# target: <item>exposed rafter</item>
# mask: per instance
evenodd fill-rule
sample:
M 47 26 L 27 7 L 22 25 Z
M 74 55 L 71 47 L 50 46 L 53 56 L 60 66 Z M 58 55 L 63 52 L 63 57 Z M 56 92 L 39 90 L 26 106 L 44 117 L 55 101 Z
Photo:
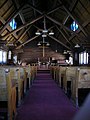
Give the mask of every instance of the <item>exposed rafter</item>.
M 60 0 L 60 4 L 61 2 L 63 5 L 62 6 L 64 9 L 73 20 L 76 21 L 79 26 L 79 27 L 86 37 L 87 36 L 88 36 L 86 32 L 83 28 L 81 24 L 79 22 L 74 16 L 74 14 L 73 16 L 69 9 L 68 10 L 65 6 L 61 1 L 62 0 Z
M 81 40 L 81 39 L 85 39 L 83 38 L 75 32 L 71 30 L 67 27 L 61 23 L 57 21 L 49 16 L 46 15 L 47 18 L 53 22 L 58 25 L 63 29 L 65 29 L 71 33 L 76 36 Z
M 37 42 L 42 41 L 42 37 L 43 31 L 45 28 L 48 32 L 43 34 L 48 34 L 46 39 L 44 40 L 50 42 L 50 44 L 49 48 L 51 47 L 52 50 L 55 50 L 55 44 L 57 47 L 58 53 L 61 52 L 63 53 L 64 50 L 68 50 L 73 52 L 75 44 L 79 44 L 81 46 L 80 49 L 84 48 L 88 51 L 90 48 L 90 41 L 89 43 L 90 37 L 90 28 L 89 30 L 90 22 L 90 21 L 89 0 L 87 0 L 87 2 L 84 0 L 42 0 L 44 1 L 38 0 L 7 0 L 2 0 L 0 8 L 0 15 L 1 13 L 0 20 L 0 40 L 1 46 L 5 46 L 9 47 L 13 50 L 20 51 L 19 47 L 24 49 L 23 53 L 21 53 L 19 57 L 23 56 L 22 57 L 23 61 L 24 60 L 23 55 L 25 54 L 26 59 L 30 60 L 31 59 L 33 60 L 39 58 L 41 59 L 42 53 L 42 49 L 38 50 L 37 46 Z M 75 31 L 71 30 L 70 26 L 73 21 L 75 21 L 78 23 L 79 27 L 80 28 Z M 14 31 L 10 26 L 9 22 L 10 23 L 13 18 L 15 18 L 15 25 L 17 22 L 17 27 Z M 31 50 L 29 56 L 25 53 L 26 48 Z M 39 30 L 41 34 L 36 36 L 35 35 L 35 34 L 37 30 Z M 49 35 L 50 32 L 54 32 L 54 35 Z M 34 46 L 35 48 L 35 53 L 33 50 Z M 46 54 L 50 52 L 48 49 Z M 38 51 L 39 55 L 36 55 Z M 58 54 L 54 52 L 53 54 Z M 47 59 L 47 56 L 44 57 Z M 44 28 L 43 26 L 44 23 Z M 12 45 L 14 46 L 9 46 Z M 48 56 L 51 57 L 53 56 Z
M 73 0 L 73 2 L 70 7 L 69 10 L 72 12 L 76 6 L 78 2 L 78 0 Z M 69 17 L 69 16 L 68 14 L 63 22 L 64 26 L 67 21 Z
M 24 25 L 25 23 L 25 19 L 22 13 L 22 11 L 20 11 L 19 14 L 21 20 Z M 17 0 L 14 0 L 14 2 L 16 6 L 16 7 L 18 10 L 20 6 Z M 28 30 L 27 33 L 28 31 L 28 36 L 30 37 Z M 26 26 L 25 31 L 27 28 Z
M 81 1 L 82 0 L 79 0 L 79 1 L 82 6 L 86 11 L 90 16 L 90 11 L 87 10 L 87 9 Z
M 79 27 L 84 34 L 86 37 L 87 35 L 87 34 L 85 30 L 84 30 L 82 26 L 76 19 L 64 5 L 63 7 L 73 20 L 76 21 L 79 26 Z
M 17 16 L 24 7 L 26 4 L 25 4 L 21 6 L 20 7 L 20 8 L 15 11 L 10 17 L 4 25 L 4 27 L 0 30 L 0 34 L 6 29 L 11 20 Z
M 61 34 L 64 38 L 71 46 L 72 47 L 73 47 L 69 40 L 67 38 L 64 34 L 61 29 L 60 30 L 58 26 L 56 26 L 56 27 Z
M 17 47 L 15 48 L 18 49 L 19 49 L 26 44 L 37 38 L 39 36 L 35 36 L 31 38 Z
M 4 25 L 6 23 L 4 19 L 0 16 L 0 20 Z M 16 38 L 14 39 L 18 39 L 18 35 L 17 37 L 16 33 L 11 34 Z M 10 31 L 11 31 L 11 30 L 9 26 L 7 26 L 7 30 Z
M 18 40 L 14 42 L 16 43 L 22 39 L 31 27 L 32 25 L 28 27 L 22 34 L 18 39 Z
M 24 27 L 28 27 L 27 26 L 32 24 L 41 19 L 42 17 L 43 19 L 43 15 L 33 20 L 22 25 L 16 29 L 7 34 L 3 36 L 1 36 L 1 39 L 3 39 L 8 36 L 14 33 L 15 32 L 16 32 L 24 28 Z
M 63 46 L 68 49 L 71 50 L 71 48 L 67 46 L 67 45 L 60 41 L 56 38 L 52 36 L 48 35 L 48 36 Z
M 62 5 L 59 5 L 59 6 L 53 9 L 48 12 L 47 13 L 48 16 L 50 14 L 61 8 Z
M 51 21 L 60 26 L 62 27 L 60 28 L 64 28 L 70 32 L 74 33 L 72 32 L 74 31 L 72 31 L 67 27 L 60 22 L 59 22 L 51 17 L 47 15 L 45 16 Z
M 42 15 L 43 13 L 34 6 L 32 4 L 28 3 L 29 6 L 31 6 L 29 7 L 33 9 Z
M 36 29 L 41 31 L 44 30 L 35 25 L 33 25 Z
M 90 22 L 89 18 L 88 20 L 83 23 L 83 27 L 85 28 Z M 71 41 L 75 36 L 75 35 L 74 33 L 71 37 L 70 35 L 69 41 Z M 77 34 L 81 31 L 79 30 L 81 29 L 77 30 Z M 83 38 L 81 39 L 84 40 L 87 42 L 89 42 Z
M 34 15 L 36 19 L 36 12 L 34 8 L 33 10 L 34 14 Z M 35 5 L 35 0 L 32 0 L 32 3 L 34 7 Z
M 48 15 L 52 13 L 61 8 L 62 4 L 60 4 L 60 5 L 54 8 L 46 13 L 45 14 L 46 14 Z M 45 13 L 42 12 L 39 10 L 33 5 L 29 3 L 27 4 L 35 11 L 36 11 L 42 15 L 43 14 Z

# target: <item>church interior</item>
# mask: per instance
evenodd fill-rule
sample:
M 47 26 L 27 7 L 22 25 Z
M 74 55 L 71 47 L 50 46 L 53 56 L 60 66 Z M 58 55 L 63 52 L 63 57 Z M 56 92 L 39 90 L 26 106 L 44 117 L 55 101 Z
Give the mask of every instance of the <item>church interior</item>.
M 90 115 L 89 117 L 85 116 L 85 119 L 82 114 L 82 119 L 78 117 L 76 119 L 75 117 L 81 110 L 90 93 L 90 0 L 0 0 L 0 120 L 86 120 L 90 120 Z M 86 106 L 90 107 L 90 103 Z M 86 115 L 89 112 L 85 112 Z

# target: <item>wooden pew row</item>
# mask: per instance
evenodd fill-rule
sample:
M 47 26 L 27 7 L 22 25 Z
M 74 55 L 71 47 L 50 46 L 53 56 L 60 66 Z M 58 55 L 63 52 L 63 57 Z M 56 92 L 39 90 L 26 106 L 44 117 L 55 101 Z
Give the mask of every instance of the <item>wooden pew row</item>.
M 65 86 L 65 71 L 66 67 L 58 66 L 50 66 L 50 72 L 52 76 L 52 77 L 58 84 L 61 88 L 66 89 L 64 88 Z
M 31 83 L 32 85 L 33 81 L 35 78 L 37 74 L 37 66 L 33 65 L 35 66 L 31 66 Z
M 25 73 L 26 75 L 24 68 L 20 67 L 10 67 L 10 69 L 12 73 L 11 78 L 14 79 L 15 79 L 16 83 L 17 97 L 17 104 L 16 102 L 17 106 L 20 106 L 21 102 L 24 97 L 24 95 L 26 91 L 26 77 Z
M 76 103 L 74 104 L 78 105 L 78 93 L 77 95 L 78 89 L 78 68 L 76 67 L 67 67 L 65 70 L 65 90 L 69 98 L 73 98 L 71 99 Z
M 12 73 L 11 72 L 10 70 L 6 68 L 1 68 L 0 66 L 0 120 L 12 120 L 16 113 L 16 84 L 14 79 L 10 79 L 12 78 L 10 77 Z
M 7 109 L 10 109 L 9 107 L 11 106 L 11 110 L 13 108 L 15 112 L 16 106 L 16 100 L 15 102 L 16 99 L 15 98 L 17 97 L 17 103 L 18 107 L 20 105 L 22 100 L 24 96 L 25 93 L 26 95 L 27 87 L 27 79 L 26 81 L 27 77 L 28 77 L 30 78 L 31 79 L 30 80 L 35 78 L 36 74 L 36 67 L 33 67 L 29 66 L 25 68 L 26 67 L 19 67 L 13 66 L 15 67 L 7 66 L 3 66 L 5 67 L 0 67 L 0 70 L 4 72 L 2 73 L 1 71 L 0 74 L 0 82 L 1 80 L 0 85 L 0 119 L 10 120 L 14 119 L 11 117 L 13 117 L 13 113 L 16 114 L 13 112 L 12 112 L 9 110 Z M 10 91 L 12 91 L 12 90 L 17 93 L 12 93 L 13 94 L 15 95 L 13 100 L 13 97 L 12 100 L 13 101 L 15 101 L 12 106 L 11 102 L 11 100 L 5 98 L 5 99 L 3 98 L 7 96 L 7 95 L 11 96 L 10 93 L 11 95 Z M 5 75 L 7 75 L 5 71 L 6 70 L 10 71 L 8 72 L 9 78 L 11 80 L 8 80 L 9 81 L 11 81 L 11 84 L 10 82 L 8 83 L 7 84 L 7 76 Z M 13 86 L 15 87 L 11 89 L 13 90 L 10 89 L 10 85 Z M 3 85 L 6 88 L 4 89 L 3 90 Z M 27 75 L 27 71 L 28 71 L 28 76 Z M 7 85 L 9 86 L 7 89 Z M 32 76 L 31 77 L 31 74 L 32 72 Z M 29 69 L 29 70 L 25 70 L 28 69 Z M 4 103 L 3 105 L 1 104 Z M 17 88 L 17 92 L 16 91 Z M 6 103 L 6 107 L 5 105 Z M 13 107 L 14 105 L 14 109 Z M 32 77 L 34 77 L 32 78 L 31 78 Z M 31 69 L 31 71 L 30 70 Z
M 78 107 L 79 100 L 81 102 L 79 99 L 81 95 L 78 94 L 80 89 L 82 90 L 83 89 L 84 90 L 89 89 L 88 91 L 89 92 L 85 94 L 88 94 L 90 92 L 90 67 L 68 67 L 66 70 L 66 82 L 67 88 L 66 86 L 67 92 L 68 94 L 70 88 L 71 90 L 71 97 L 75 102 Z M 72 85 L 70 85 L 71 87 L 71 89 L 68 85 L 68 83 Z M 84 100 L 86 98 L 82 98 L 84 102 Z
M 80 67 L 80 69 L 78 69 L 78 94 L 77 92 L 78 96 L 78 103 L 80 107 L 84 101 L 89 93 L 90 93 L 90 67 Z
M 27 88 L 28 90 L 31 86 L 31 68 L 30 64 L 25 67 L 27 76 Z
M 89 93 L 90 91 L 90 73 L 89 75 L 90 71 L 90 67 L 77 67 L 71 66 L 73 67 L 68 66 L 70 67 L 60 66 L 61 67 L 57 66 L 53 66 L 49 69 L 51 69 L 51 74 L 55 73 L 53 74 L 55 75 L 51 75 L 54 76 L 55 81 L 59 81 L 58 83 L 61 88 L 63 88 L 64 92 L 68 95 L 68 97 L 72 99 L 76 105 L 77 107 L 79 102 L 80 97 L 81 96 L 77 94 L 79 94 L 79 90 L 87 90 L 87 88 Z
M 55 78 L 56 66 L 50 66 L 50 72 L 52 76 L 52 77 L 55 81 Z

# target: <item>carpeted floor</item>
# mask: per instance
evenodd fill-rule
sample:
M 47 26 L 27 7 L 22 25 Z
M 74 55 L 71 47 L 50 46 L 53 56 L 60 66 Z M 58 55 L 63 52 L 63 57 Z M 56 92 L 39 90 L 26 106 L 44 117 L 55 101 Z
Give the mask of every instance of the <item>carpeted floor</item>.
M 36 79 L 33 84 L 33 85 L 29 91 L 28 94 L 25 98 L 24 102 L 20 107 L 17 112 L 18 112 L 16 119 L 17 120 L 72 120 L 72 119 L 75 114 L 77 110 L 75 107 L 67 97 L 52 79 L 49 73 L 47 72 L 48 73 L 41 72 L 40 74 L 40 71 L 37 75 Z

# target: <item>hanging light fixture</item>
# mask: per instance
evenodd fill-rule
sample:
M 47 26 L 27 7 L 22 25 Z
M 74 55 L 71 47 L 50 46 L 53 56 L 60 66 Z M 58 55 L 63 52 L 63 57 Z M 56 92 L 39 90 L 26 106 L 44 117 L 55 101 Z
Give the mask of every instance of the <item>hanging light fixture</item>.
M 40 41 L 37 45 L 40 46 L 41 46 L 41 45 Z
M 37 32 L 34 34 L 38 35 L 42 35 L 43 40 L 36 45 L 41 46 L 42 46 L 43 52 L 42 50 L 43 54 L 43 57 L 45 57 L 45 51 L 46 45 L 47 47 L 50 46 L 49 42 L 46 42 L 45 39 L 47 36 L 47 34 L 51 35 L 50 34 L 53 35 L 55 34 L 51 31 L 49 32 L 51 33 L 48 33 L 48 30 L 46 28 L 46 21 L 44 16 L 44 29 L 40 32 L 38 29 Z
M 42 35 L 42 37 L 47 37 L 47 35 L 54 35 L 54 34 L 53 30 L 50 30 L 50 31 L 46 29 L 46 20 L 44 16 L 44 28 L 41 32 L 41 30 L 36 30 L 38 31 L 34 34 L 38 35 Z
M 44 45 L 45 47 L 48 46 L 46 47 L 50 46 L 50 43 L 48 42 L 43 41 L 45 42 L 40 41 L 42 42 L 38 42 L 37 46 L 38 45 L 39 46 L 43 46 Z
M 49 33 L 49 35 L 54 35 L 54 32 L 51 30 Z
M 51 45 L 47 42 L 46 46 L 50 46 Z
M 49 31 L 45 29 L 41 32 L 46 33 Z
M 41 35 L 40 31 L 38 29 L 37 32 L 34 34 L 38 35 Z
M 42 37 L 47 37 L 47 35 L 46 34 L 42 34 Z
M 80 46 L 81 45 L 77 44 L 76 43 L 75 48 L 79 48 Z

